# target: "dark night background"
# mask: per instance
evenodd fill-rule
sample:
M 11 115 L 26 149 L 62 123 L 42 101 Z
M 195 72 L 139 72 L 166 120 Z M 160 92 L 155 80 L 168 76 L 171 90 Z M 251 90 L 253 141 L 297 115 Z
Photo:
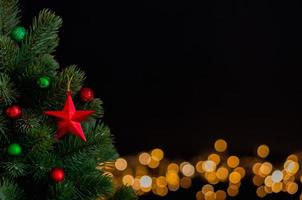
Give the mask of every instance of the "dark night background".
M 301 149 L 302 117 L 302 83 L 300 70 L 302 62 L 302 33 L 301 29 L 302 13 L 302 2 L 296 0 L 279 2 L 263 0 L 229 0 L 200 1 L 196 3 L 189 1 L 161 1 L 157 0 L 136 2 L 130 1 L 96 1 L 22 0 L 22 5 L 25 25 L 29 24 L 32 18 L 41 9 L 46 7 L 55 11 L 64 19 L 64 26 L 61 30 L 61 43 L 56 55 L 62 66 L 76 63 L 87 71 L 87 86 L 94 88 L 96 95 L 104 99 L 105 119 L 116 138 L 116 145 L 121 155 L 133 154 L 159 146 L 164 149 L 168 157 L 189 159 L 210 148 L 215 139 L 222 137 L 229 141 L 230 151 L 240 156 L 253 154 L 257 145 L 265 143 L 271 147 L 271 160 L 283 161 L 287 155 Z M 193 199 L 195 192 L 200 189 L 201 184 L 190 190 L 182 190 L 160 199 Z M 240 191 L 239 199 L 253 197 L 256 188 L 248 183 Z M 291 198 L 291 196 L 270 196 L 276 199 Z M 141 199 L 156 199 L 152 196 Z

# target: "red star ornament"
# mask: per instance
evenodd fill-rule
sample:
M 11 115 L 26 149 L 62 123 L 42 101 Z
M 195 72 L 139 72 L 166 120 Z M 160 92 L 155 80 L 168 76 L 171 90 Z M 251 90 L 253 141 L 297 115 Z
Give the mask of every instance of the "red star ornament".
M 71 133 L 82 139 L 82 140 L 86 142 L 86 138 L 82 128 L 81 123 L 84 120 L 90 115 L 96 111 L 88 110 L 84 110 L 77 111 L 74 105 L 70 92 L 67 92 L 67 96 L 64 107 L 62 111 L 45 111 L 44 113 L 45 115 L 52 116 L 58 118 L 58 123 L 57 125 L 58 129 L 55 135 L 56 139 L 59 139 L 68 133 Z

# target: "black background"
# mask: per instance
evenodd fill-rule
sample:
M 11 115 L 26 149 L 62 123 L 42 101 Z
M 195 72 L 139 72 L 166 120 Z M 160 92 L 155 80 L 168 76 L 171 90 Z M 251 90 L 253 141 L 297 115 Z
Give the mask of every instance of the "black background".
M 240 156 L 253 155 L 258 144 L 265 143 L 271 147 L 271 160 L 282 162 L 289 154 L 301 149 L 302 94 L 301 77 L 302 34 L 301 30 L 302 2 L 297 0 L 279 2 L 263 0 L 229 0 L 200 1 L 196 3 L 189 1 L 162 1 L 158 0 L 148 1 L 98 1 L 22 0 L 22 4 L 24 25 L 29 25 L 33 16 L 42 8 L 46 7 L 55 11 L 64 19 L 64 26 L 60 31 L 61 39 L 60 46 L 56 55 L 62 66 L 77 64 L 88 72 L 86 85 L 93 88 L 98 96 L 104 101 L 106 123 L 110 126 L 116 141 L 116 146 L 122 156 L 157 147 L 163 148 L 169 158 L 182 158 L 187 160 L 209 149 L 217 138 L 224 137 L 229 143 L 230 151 Z M 193 199 L 195 193 L 202 183 L 198 183 L 191 191 L 181 191 L 168 196 L 163 199 L 176 199 L 183 195 L 182 199 Z M 246 199 L 254 195 L 256 189 L 247 182 L 242 191 L 239 199 Z M 278 195 L 273 199 L 285 199 Z

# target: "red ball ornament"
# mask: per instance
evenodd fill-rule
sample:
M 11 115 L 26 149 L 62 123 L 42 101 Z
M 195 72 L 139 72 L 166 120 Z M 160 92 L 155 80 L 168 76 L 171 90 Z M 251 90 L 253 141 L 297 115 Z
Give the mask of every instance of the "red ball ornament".
M 82 101 L 88 102 L 93 100 L 94 98 L 94 93 L 92 89 L 84 87 L 84 89 L 83 87 L 80 91 L 80 97 Z
M 51 171 L 51 177 L 53 181 L 57 182 L 61 182 L 63 181 L 65 177 L 65 173 L 64 173 L 63 169 L 59 168 L 53 168 Z
M 20 117 L 21 117 L 22 113 L 21 107 L 17 105 L 12 105 L 8 107 L 7 106 L 6 112 L 7 116 L 11 118 L 16 119 Z

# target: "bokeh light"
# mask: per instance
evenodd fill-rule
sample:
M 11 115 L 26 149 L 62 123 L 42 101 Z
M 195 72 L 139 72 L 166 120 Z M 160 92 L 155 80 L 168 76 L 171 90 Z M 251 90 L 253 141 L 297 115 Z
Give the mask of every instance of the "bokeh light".
M 239 164 L 240 162 L 238 157 L 236 156 L 230 156 L 227 160 L 227 165 L 231 168 L 236 168 Z
M 132 186 L 134 182 L 134 179 L 132 175 L 125 175 L 122 179 L 123 184 L 126 186 Z
M 227 142 L 226 141 L 222 139 L 219 139 L 215 142 L 214 147 L 217 152 L 222 152 L 226 151 L 227 147 Z
M 193 165 L 189 163 L 186 163 L 183 167 L 182 165 L 181 171 L 184 176 L 189 177 L 193 176 L 195 172 L 195 169 Z
M 283 172 L 279 170 L 275 170 L 272 174 L 272 181 L 274 182 L 278 182 L 282 181 L 283 177 Z
M 216 170 L 216 164 L 215 162 L 211 160 L 206 160 L 208 161 L 204 161 L 202 164 L 202 169 L 206 172 L 212 172 Z
M 264 145 L 260 145 L 257 149 L 257 155 L 262 158 L 266 158 L 269 154 L 270 151 L 268 146 L 263 144 Z
M 118 158 L 115 162 L 115 168 L 120 171 L 124 171 L 127 167 L 127 161 L 123 158 Z
M 97 168 L 101 170 L 105 175 L 112 176 L 117 186 L 131 186 L 139 196 L 150 192 L 155 195 L 164 197 L 170 192 L 177 192 L 180 188 L 185 189 L 192 187 L 193 180 L 200 178 L 203 182 L 196 194 L 196 200 L 222 200 L 237 196 L 240 192 L 241 185 L 246 183 L 243 179 L 251 178 L 254 185 L 256 186 L 254 191 L 259 198 L 263 198 L 273 193 L 285 192 L 292 196 L 298 192 L 299 187 L 297 182 L 302 183 L 302 176 L 300 168 L 298 154 L 290 154 L 282 165 L 276 165 L 267 160 L 269 153 L 269 147 L 266 145 L 260 145 L 257 149 L 257 157 L 244 157 L 240 158 L 234 154 L 230 156 L 226 153 L 227 145 L 226 140 L 218 139 L 214 145 L 216 153 L 210 153 L 196 157 L 193 161 L 173 160 L 171 161 L 164 157 L 164 151 L 158 148 L 148 151 L 142 152 L 135 156 L 128 156 L 124 158 L 119 158 L 114 162 L 100 163 Z M 298 196 L 302 200 L 302 193 Z
M 151 159 L 151 157 L 149 153 L 144 152 L 140 154 L 139 157 L 139 162 L 143 165 L 148 165 L 150 163 Z
M 157 148 L 151 151 L 151 155 L 152 159 L 157 160 L 155 161 L 159 161 L 163 159 L 164 155 L 164 153 L 161 149 Z
M 140 179 L 140 187 L 144 188 L 148 188 L 151 187 L 152 183 L 152 178 L 146 175 L 144 177 L 143 175 Z

